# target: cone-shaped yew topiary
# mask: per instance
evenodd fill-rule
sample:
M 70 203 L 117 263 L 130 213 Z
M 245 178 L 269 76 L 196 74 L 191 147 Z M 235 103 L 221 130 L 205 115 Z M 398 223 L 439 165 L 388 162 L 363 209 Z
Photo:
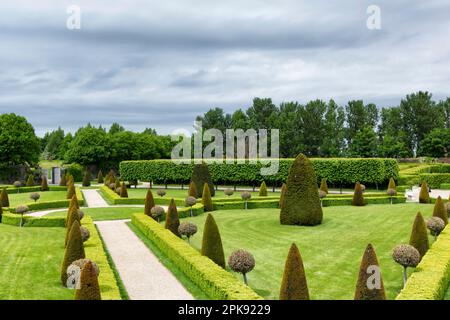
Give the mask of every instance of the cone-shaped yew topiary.
M 80 225 L 78 221 L 75 221 L 72 225 L 69 235 L 69 239 L 65 251 L 64 259 L 62 264 L 61 273 L 61 281 L 63 286 L 66 286 L 68 277 L 67 274 L 67 269 L 74 261 L 85 258 L 85 254 L 83 244 L 80 228 Z
M 67 186 L 67 179 L 65 174 L 63 174 L 61 175 L 61 179 L 59 185 L 60 186 L 65 186 L 63 187 Z
M 448 216 L 447 211 L 445 207 L 444 203 L 441 197 L 439 196 L 436 200 L 433 211 L 433 215 L 434 217 L 438 217 L 442 219 L 446 226 L 448 223 Z
M 305 272 L 301 256 L 297 246 L 293 243 L 290 248 L 285 264 L 282 282 L 280 290 L 280 300 L 309 300 L 309 294 Z
M 259 196 L 264 197 L 266 197 L 268 195 L 267 191 L 267 187 L 265 181 L 263 181 L 260 186 L 259 191 Z
M 423 203 L 426 204 L 430 203 L 430 198 L 429 194 L 428 187 L 427 183 L 424 180 L 421 185 L 421 188 L 419 196 L 419 203 Z
M 68 185 L 67 194 L 67 199 L 72 199 L 75 194 L 76 194 L 75 189 L 75 187 L 73 183 L 71 183 Z
M 421 257 L 423 257 L 429 248 L 428 232 L 427 229 L 426 224 L 421 213 L 418 212 L 415 219 L 410 237 L 409 244 L 416 248 L 419 252 Z
M 33 175 L 30 174 L 28 177 L 26 184 L 26 187 L 31 187 L 35 186 L 34 179 Z
M 328 194 L 328 191 L 327 178 L 322 178 L 321 180 L 321 184 L 319 189 L 327 194 Z
M 91 184 L 91 176 L 87 169 L 83 177 L 82 185 L 85 187 L 89 187 Z
M 155 203 L 153 195 L 151 189 L 148 189 L 147 192 L 145 202 L 144 212 L 147 216 L 151 217 L 151 210 L 154 206 L 155 208 Z
M 181 237 L 178 230 L 180 224 L 179 217 L 176 205 L 174 199 L 172 198 L 168 208 L 167 215 L 166 214 L 165 228 L 169 230 L 174 234 L 179 237 Z
M 122 182 L 120 189 L 120 197 L 123 198 L 128 198 L 128 194 L 127 189 L 125 182 Z
M 69 206 L 69 208 L 74 205 L 78 209 L 80 208 L 76 194 L 75 193 L 71 199 Z
M 192 197 L 197 198 L 197 189 L 195 184 L 192 180 L 189 185 L 189 187 L 188 196 Z
M 357 300 L 385 300 L 386 298 L 383 281 L 382 279 L 378 261 L 375 251 L 372 245 L 369 243 L 365 250 L 360 266 L 358 279 L 357 281 L 354 299 Z
M 202 203 L 204 206 L 204 211 L 206 212 L 213 211 L 213 204 L 211 195 L 210 191 L 209 186 L 206 182 L 203 187 L 202 198 Z
M 214 262 L 220 266 L 225 269 L 225 257 L 219 230 L 214 218 L 211 214 L 208 214 L 204 226 L 202 243 L 201 254 L 208 257 Z
M 104 183 L 104 179 L 103 175 L 102 170 L 99 170 L 97 177 L 97 183 L 99 184 Z
M 9 207 L 10 205 L 8 193 L 6 188 L 3 188 L 0 196 L 1 204 L 2 207 Z
M 323 218 L 323 214 L 318 192 L 316 175 L 313 167 L 309 159 L 301 153 L 297 157 L 290 168 L 286 183 L 286 190 L 280 216 L 280 223 L 286 225 L 307 225 L 311 226 L 321 224 Z
M 118 190 L 121 186 L 120 180 L 118 179 L 115 180 L 115 185 L 114 189 L 117 193 Z
M 83 267 L 81 271 L 80 278 L 79 288 L 76 289 L 75 296 L 75 300 L 101 300 L 101 296 L 100 289 L 98 281 L 98 276 L 96 270 L 91 261 L 88 261 Z
M 390 189 L 396 190 L 396 185 L 394 179 L 391 177 L 389 181 L 388 187 L 388 191 Z
M 40 190 L 43 191 L 49 191 L 48 183 L 47 178 L 47 177 L 43 175 L 41 178 L 41 186 Z
M 287 184 L 283 183 L 281 189 L 280 195 L 279 208 L 281 209 L 283 207 L 283 203 L 285 198 L 286 189 L 286 185 Z
M 191 181 L 195 183 L 197 193 L 195 197 L 197 198 L 201 198 L 203 194 L 204 184 L 207 183 L 209 187 L 211 195 L 211 196 L 215 196 L 215 191 L 214 187 L 208 167 L 206 163 L 201 163 L 203 164 L 196 164 L 194 167 L 191 179 Z
M 78 213 L 78 209 L 75 207 L 73 206 L 69 209 L 68 214 L 68 218 L 66 222 L 66 229 L 65 246 L 67 246 L 67 242 L 68 244 L 70 230 L 74 222 L 77 221 L 80 225 L 80 217 Z
M 352 205 L 355 206 L 364 206 L 365 204 L 363 193 L 363 190 L 361 185 L 358 181 L 355 185 L 354 193 L 352 201 Z

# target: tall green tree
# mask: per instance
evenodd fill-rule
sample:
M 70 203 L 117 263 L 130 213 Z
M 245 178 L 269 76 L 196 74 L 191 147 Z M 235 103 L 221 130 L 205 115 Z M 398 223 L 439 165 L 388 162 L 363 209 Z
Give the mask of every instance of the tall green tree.
M 308 156 L 315 156 L 319 155 L 319 151 L 323 143 L 324 137 L 326 133 L 326 129 L 324 120 L 324 116 L 327 108 L 327 106 L 325 102 L 321 100 L 315 100 L 308 103 L 302 108 L 300 110 L 302 130 L 303 143 L 304 147 L 303 153 Z
M 435 129 L 425 136 L 421 142 L 419 147 L 418 154 L 420 156 L 443 157 L 448 157 L 450 152 L 450 129 L 442 129 L 438 128 L 440 129 Z
M 349 152 L 350 155 L 356 157 L 377 157 L 377 149 L 378 145 L 377 136 L 375 132 L 369 127 L 365 127 L 354 136 L 352 141 L 350 145 Z
M 334 100 L 330 100 L 327 105 L 327 109 L 325 114 L 324 123 L 325 131 L 322 145 L 320 149 L 319 155 L 325 157 L 337 157 L 341 156 L 345 146 L 345 112 L 343 108 L 337 105 Z

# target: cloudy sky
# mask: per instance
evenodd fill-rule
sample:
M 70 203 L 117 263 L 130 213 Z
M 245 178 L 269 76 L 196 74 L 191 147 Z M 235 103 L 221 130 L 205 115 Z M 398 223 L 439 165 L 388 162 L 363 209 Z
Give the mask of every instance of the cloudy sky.
M 0 113 L 13 112 L 26 116 L 40 134 L 60 126 L 69 132 L 88 122 L 105 125 L 117 122 L 132 130 L 140 130 L 146 127 L 156 128 L 160 133 L 168 133 L 177 128 L 191 129 L 194 118 L 211 107 L 222 107 L 228 111 L 249 106 L 253 97 L 270 97 L 277 103 L 294 100 L 302 103 L 315 98 L 335 98 L 341 105 L 350 99 L 360 98 L 384 106 L 396 105 L 405 94 L 420 90 L 432 91 L 436 100 L 450 95 L 450 2 L 446 0 L 371 0 L 310 1 L 290 0 L 233 0 L 223 1 L 199 0 L 172 0 L 164 1 L 142 0 L 113 1 L 109 0 L 29 0 L 0 1 Z M 381 10 L 381 30 L 369 30 L 366 26 L 368 5 L 378 5 Z M 77 5 L 81 10 L 81 30 L 69 30 L 66 25 L 69 5 Z

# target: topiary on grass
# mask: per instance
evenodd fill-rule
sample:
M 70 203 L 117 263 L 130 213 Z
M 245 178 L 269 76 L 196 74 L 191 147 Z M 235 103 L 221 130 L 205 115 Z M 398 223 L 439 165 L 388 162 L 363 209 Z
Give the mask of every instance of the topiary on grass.
M 159 206 L 153 206 L 155 207 L 151 208 L 150 215 L 153 219 L 158 221 L 159 224 L 160 218 L 165 212 L 164 208 Z
M 128 194 L 127 189 L 125 182 L 122 182 L 122 184 L 120 188 L 120 197 L 123 198 L 128 198 Z
M 35 202 L 40 199 L 40 194 L 36 192 L 34 192 L 30 194 L 30 199 L 34 200 Z
M 0 196 L 1 204 L 2 207 L 8 207 L 10 206 L 9 197 L 6 188 L 3 188 L 3 189 Z
M 103 175 L 102 170 L 99 170 L 97 177 L 97 183 L 99 184 L 104 183 L 104 179 Z
M 241 273 L 243 276 L 245 285 L 248 285 L 247 277 L 247 273 L 251 272 L 255 266 L 255 260 L 253 256 L 250 252 L 240 249 L 235 251 L 229 256 L 228 263 L 231 269 L 235 272 Z
M 90 238 L 90 232 L 86 227 L 82 226 L 81 225 L 80 230 L 82 238 L 82 241 L 85 242 Z
M 310 300 L 309 294 L 305 272 L 301 256 L 297 246 L 293 243 L 290 248 L 285 264 L 282 282 L 280 290 L 280 300 Z
M 117 194 L 118 192 L 118 190 L 121 186 L 120 180 L 118 179 L 116 179 L 115 182 L 114 190 L 115 190 Z
M 219 230 L 214 218 L 211 214 L 208 214 L 205 223 L 204 227 L 202 243 L 201 254 L 209 258 L 218 265 L 225 269 L 225 258 L 221 238 Z
M 86 170 L 85 174 L 84 174 L 82 183 L 83 187 L 89 187 L 91 184 L 91 177 L 90 173 Z
M 224 190 L 224 194 L 228 197 L 232 196 L 234 194 L 234 190 L 229 188 L 228 188 Z
M 390 189 L 396 190 L 396 185 L 394 179 L 391 177 L 389 181 L 388 187 L 388 191 Z
M 151 210 L 155 205 L 155 203 L 151 189 L 148 189 L 147 192 L 145 202 L 144 212 L 147 216 L 151 216 Z
M 101 300 L 101 296 L 100 289 L 98 281 L 98 276 L 96 270 L 91 261 L 87 261 L 81 270 L 80 281 L 79 289 L 76 289 L 75 296 L 75 300 Z
M 205 183 L 207 183 L 209 187 L 210 191 L 212 197 L 215 196 L 215 190 L 207 164 L 203 163 L 201 164 L 196 164 L 193 169 L 191 180 L 195 185 L 197 193 L 195 197 L 197 198 L 201 198 L 203 194 L 204 186 Z
M 15 214 L 20 214 L 21 216 L 20 222 L 19 226 L 22 227 L 23 223 L 23 215 L 29 211 L 29 207 L 25 205 L 21 205 L 17 207 L 16 207 L 14 211 Z
M 190 238 L 197 233 L 197 227 L 194 223 L 187 221 L 181 223 L 178 229 L 180 235 L 186 237 L 188 241 L 189 244 L 190 242 Z
M 418 250 L 414 247 L 410 245 L 406 245 L 402 244 L 395 247 L 392 254 L 394 261 L 403 266 L 403 282 L 405 287 L 407 280 L 407 267 L 412 267 L 414 268 L 419 264 L 420 260 L 420 254 Z
M 76 194 L 75 189 L 75 187 L 73 183 L 70 183 L 68 186 L 66 198 L 68 199 L 72 199 L 75 194 Z
M 169 230 L 174 234 L 179 237 L 182 237 L 179 233 L 178 229 L 180 225 L 179 217 L 174 199 L 172 198 L 168 208 L 167 215 L 166 214 L 165 228 Z
M 421 258 L 425 255 L 429 248 L 428 234 L 426 224 L 420 212 L 418 212 L 415 219 L 410 237 L 409 244 L 416 248 L 419 251 Z
M 328 194 L 329 190 L 328 192 L 327 178 L 322 178 L 320 187 L 319 189 L 327 194 Z
M 49 191 L 48 183 L 47 178 L 48 177 L 42 176 L 41 179 L 41 186 L 40 190 L 43 191 Z
M 76 194 L 75 193 L 71 199 L 69 206 L 69 209 L 71 206 L 75 206 L 78 210 L 80 208 Z
M 85 255 L 82 238 L 81 236 L 80 225 L 78 221 L 74 221 L 70 229 L 68 242 L 66 248 L 61 270 L 61 281 L 63 286 L 66 286 L 68 277 L 67 274 L 67 269 L 74 261 L 85 258 Z
M 63 187 L 67 186 L 67 179 L 65 174 L 64 173 L 61 177 L 61 179 L 59 185 L 60 186 L 65 186 Z
M 430 203 L 430 199 L 428 187 L 427 183 L 424 180 L 421 185 L 421 189 L 419 195 L 419 203 L 423 203 L 426 204 Z
M 252 196 L 251 192 L 245 191 L 244 190 L 241 194 L 242 201 L 243 199 L 245 203 L 245 208 L 247 211 L 248 207 L 248 202 L 251 198 Z
M 66 247 L 69 240 L 69 238 L 70 230 L 74 222 L 77 221 L 80 225 L 80 216 L 78 213 L 78 209 L 75 208 L 77 207 L 71 207 L 68 213 L 68 219 L 66 223 L 66 230 L 65 245 Z
M 166 191 L 163 189 L 158 189 L 157 191 L 157 195 L 161 197 L 164 197 L 166 195 Z
M 285 197 L 286 189 L 286 185 L 287 184 L 283 183 L 281 189 L 279 205 L 280 210 L 283 206 L 283 204 Z
M 205 183 L 203 187 L 202 198 L 202 203 L 204 206 L 204 211 L 206 212 L 213 211 L 213 204 L 211 194 L 208 183 Z
M 354 300 L 385 300 L 386 296 L 383 282 L 376 253 L 372 245 L 368 244 L 365 250 L 361 261 L 357 283 L 355 293 Z
M 439 196 L 436 200 L 433 211 L 433 217 L 438 217 L 442 219 L 446 226 L 448 223 L 448 216 L 447 211 L 445 207 L 444 203 L 441 197 Z
M 192 197 L 197 198 L 197 189 L 195 184 L 192 180 L 189 185 L 189 187 L 188 196 Z
M 26 187 L 31 187 L 35 186 L 34 179 L 33 175 L 30 174 L 28 177 L 26 184 Z
M 321 206 L 317 186 L 317 178 L 313 167 L 309 159 L 302 154 L 299 154 L 292 164 L 286 182 L 286 190 L 280 215 L 280 223 L 286 225 L 306 225 L 311 226 L 321 224 L 323 217 L 322 207 Z
M 431 235 L 435 236 L 434 237 L 435 242 L 437 238 L 437 237 L 442 231 L 445 227 L 445 223 L 444 222 L 441 218 L 436 217 L 432 217 L 427 220 L 427 227 L 430 231 Z
M 268 195 L 267 192 L 267 187 L 265 181 L 263 181 L 260 186 L 259 191 L 259 196 L 262 197 L 266 197 Z
M 186 207 L 187 205 L 190 209 L 190 215 L 192 218 L 193 214 L 193 210 L 192 207 L 197 203 L 197 199 L 194 197 L 190 197 L 190 196 L 186 198 L 185 201 Z
M 354 193 L 352 201 L 352 205 L 355 206 L 364 206 L 365 204 L 363 193 L 363 191 L 360 183 L 358 181 L 355 185 Z

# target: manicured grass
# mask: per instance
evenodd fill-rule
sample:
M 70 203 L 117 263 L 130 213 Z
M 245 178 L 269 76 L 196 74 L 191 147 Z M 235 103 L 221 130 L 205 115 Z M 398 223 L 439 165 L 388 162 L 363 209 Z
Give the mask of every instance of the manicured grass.
M 180 190 L 182 189 L 163 189 L 166 193 L 165 198 L 186 198 L 188 195 L 188 189 Z M 127 190 L 130 198 L 145 198 L 148 189 L 140 188 L 137 189 L 131 188 Z M 227 197 L 222 190 L 216 190 L 215 198 L 222 198 Z M 241 199 L 241 192 L 236 190 L 231 197 Z M 268 191 L 268 196 L 279 196 L 280 193 L 278 192 L 273 193 Z M 158 197 L 157 192 L 158 189 L 152 189 L 153 195 L 155 198 Z M 258 196 L 258 192 L 252 192 L 252 196 Z
M 30 197 L 31 193 L 11 193 L 10 195 L 9 193 L 10 206 L 12 207 L 16 207 L 16 206 L 25 204 L 34 203 L 34 200 L 30 199 Z M 67 192 L 65 191 L 47 191 L 45 192 L 37 192 L 41 195 L 40 199 L 36 202 L 44 202 L 60 200 L 66 200 Z
M 65 232 L 65 228 L 21 228 L 0 224 L 0 300 L 15 300 L 19 299 L 44 300 L 68 299 L 70 300 L 74 298 L 74 291 L 62 287 L 60 280 L 60 270 L 61 264 L 64 254 L 64 247 L 63 242 Z
M 137 213 L 142 213 L 145 209 L 142 207 L 111 207 L 109 208 L 82 208 L 82 211 L 92 217 L 94 221 L 110 220 L 114 220 L 131 219 L 132 214 Z M 46 216 L 56 216 L 65 217 L 67 213 L 67 209 L 55 212 L 50 213 Z
M 322 225 L 313 227 L 285 226 L 279 224 L 279 210 L 275 209 L 234 210 L 213 212 L 221 233 L 226 259 L 233 250 L 242 249 L 250 251 L 256 258 L 256 267 L 248 276 L 250 285 L 258 294 L 268 299 L 278 299 L 285 259 L 292 241 L 298 245 L 304 262 L 311 299 L 353 299 L 354 292 L 360 263 L 364 250 L 368 243 L 373 244 L 379 259 L 386 292 L 389 299 L 394 299 L 402 287 L 402 268 L 391 259 L 391 251 L 397 244 L 408 243 L 411 229 L 416 213 L 420 210 L 425 218 L 430 217 L 434 206 L 408 203 L 393 205 L 371 205 L 363 207 L 324 207 L 324 220 Z M 205 215 L 185 219 L 197 224 L 199 231 L 191 240 L 194 247 L 200 250 Z

